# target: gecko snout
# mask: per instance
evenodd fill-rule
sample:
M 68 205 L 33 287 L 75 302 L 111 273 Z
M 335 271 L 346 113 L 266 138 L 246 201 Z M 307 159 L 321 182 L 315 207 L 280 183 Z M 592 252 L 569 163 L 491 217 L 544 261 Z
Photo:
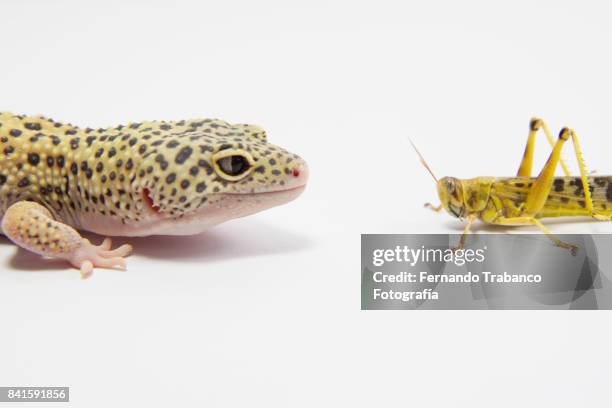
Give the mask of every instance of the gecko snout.
M 291 175 L 292 177 L 291 184 L 296 187 L 306 185 L 309 177 L 309 169 L 307 163 L 303 161 L 298 163 L 293 167 Z

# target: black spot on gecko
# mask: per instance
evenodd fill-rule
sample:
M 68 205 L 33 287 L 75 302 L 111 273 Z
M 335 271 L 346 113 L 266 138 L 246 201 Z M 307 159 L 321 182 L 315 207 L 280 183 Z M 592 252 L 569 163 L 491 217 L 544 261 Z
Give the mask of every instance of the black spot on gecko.
M 41 125 L 38 123 L 26 122 L 24 125 L 25 128 L 29 130 L 38 131 L 42 130 L 41 129 Z
M 201 182 L 196 185 L 196 192 L 200 193 L 206 190 L 206 184 L 205 182 Z
M 59 168 L 63 168 L 65 163 L 65 160 L 63 156 L 61 154 L 59 157 L 58 155 L 56 162 Z
M 181 148 L 179 152 L 175 157 L 175 162 L 178 164 L 183 164 L 191 155 L 193 151 L 192 147 L 186 146 L 182 148 Z
M 21 136 L 22 132 L 21 130 L 17 129 L 11 129 L 9 132 L 10 136 L 14 137 L 18 137 Z
M 174 182 L 176 178 L 176 174 L 174 173 L 170 173 L 166 178 L 166 182 L 169 184 L 173 183 Z
M 39 164 L 40 158 L 38 154 L 36 153 L 29 153 L 28 156 L 28 162 L 33 166 L 35 166 Z
M 47 163 L 48 167 L 53 167 L 54 163 L 54 159 L 53 156 L 48 156 L 47 159 Z
M 77 175 L 78 171 L 78 167 L 76 163 L 74 161 L 71 165 L 70 169 L 73 175 Z
M 28 178 L 26 177 L 24 178 L 23 178 L 19 181 L 18 186 L 19 187 L 24 188 L 22 187 L 27 187 L 30 183 Z
M 129 170 L 132 169 L 133 165 L 133 162 L 131 158 L 130 158 L 126 161 L 125 168 L 125 169 Z
M 77 149 L 79 147 L 80 139 L 78 138 L 74 138 L 70 140 L 70 145 L 73 150 Z
M 102 162 L 98 162 L 98 164 L 96 166 L 96 170 L 98 173 L 102 172 L 102 171 L 104 167 Z
M 179 144 L 179 142 L 175 140 L 170 140 L 166 145 L 167 148 L 174 148 L 178 146 Z
M 208 176 L 212 174 L 214 170 L 213 170 L 212 166 L 209 165 L 208 162 L 202 159 L 201 158 L 198 162 L 198 166 L 204 168 L 206 171 Z
M 111 158 L 116 155 L 116 149 L 113 147 L 111 147 L 108 152 L 108 158 Z
M 182 180 L 181 185 L 181 186 L 183 189 L 187 189 L 189 187 L 190 183 L 189 181 L 185 179 L 186 180 Z
M 7 180 L 7 176 L 6 176 L 2 174 L 0 174 L 0 185 L 4 185 L 5 184 Z
M 564 180 L 558 178 L 553 181 L 554 189 L 556 192 L 560 192 L 564 190 Z
M 159 163 L 161 169 L 164 170 L 168 167 L 168 163 L 165 159 L 163 155 L 161 153 L 156 156 L 155 161 Z
M 11 146 L 7 146 L 4 150 L 5 155 L 7 155 L 7 156 L 14 152 L 14 148 Z

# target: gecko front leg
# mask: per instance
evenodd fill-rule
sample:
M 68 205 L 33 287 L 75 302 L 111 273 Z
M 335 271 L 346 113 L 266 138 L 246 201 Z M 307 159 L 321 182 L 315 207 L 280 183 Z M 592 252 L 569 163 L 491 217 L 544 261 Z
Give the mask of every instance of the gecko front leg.
M 43 256 L 66 259 L 75 267 L 79 269 L 83 278 L 88 277 L 91 273 L 94 267 L 125 269 L 125 257 L 131 253 L 132 246 L 125 244 L 111 251 L 111 238 L 106 238 L 102 244 L 98 246 L 93 245 L 88 239 L 82 237 L 74 228 L 53 219 L 52 214 L 43 206 L 37 203 L 28 201 L 20 201 L 10 206 L 4 215 L 2 221 L 2 229 L 5 235 L 18 246 Z

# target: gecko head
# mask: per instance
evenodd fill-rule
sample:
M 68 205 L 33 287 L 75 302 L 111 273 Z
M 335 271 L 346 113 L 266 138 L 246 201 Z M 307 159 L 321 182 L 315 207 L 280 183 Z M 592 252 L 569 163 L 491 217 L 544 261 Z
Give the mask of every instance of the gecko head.
M 440 201 L 445 210 L 452 215 L 458 218 L 462 218 L 465 216 L 466 208 L 464 200 L 462 181 L 452 177 L 445 177 L 437 181 L 437 189 Z
M 157 145 L 157 151 L 145 158 L 141 165 L 145 174 L 141 181 L 141 195 L 151 221 L 156 224 L 154 233 L 174 235 L 186 235 L 200 232 L 208 227 L 227 220 L 244 216 L 291 201 L 296 198 L 304 191 L 308 177 L 308 167 L 302 158 L 282 148 L 267 142 L 266 133 L 259 127 L 252 125 L 231 125 L 222 121 L 211 121 L 198 128 L 161 139 L 162 143 Z

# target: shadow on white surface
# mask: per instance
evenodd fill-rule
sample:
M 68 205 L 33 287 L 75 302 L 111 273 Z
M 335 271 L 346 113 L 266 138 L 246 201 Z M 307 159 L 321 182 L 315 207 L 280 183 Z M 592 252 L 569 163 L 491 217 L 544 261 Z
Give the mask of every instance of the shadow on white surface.
M 0 235 L 0 247 L 14 247 L 14 254 L 7 260 L 6 264 L 12 269 L 24 271 L 50 271 L 65 270 L 69 267 L 64 260 L 44 258 L 36 254 L 21 248 L 17 246 L 11 241 L 3 235 Z
M 152 259 L 183 261 L 219 262 L 226 260 L 248 257 L 253 257 L 287 253 L 304 250 L 312 247 L 313 241 L 304 235 L 259 222 L 241 220 L 239 223 L 220 226 L 195 236 L 161 236 L 139 237 L 113 237 L 113 248 L 127 242 L 134 246 L 134 255 L 140 256 Z M 69 265 L 63 260 L 44 258 L 36 254 L 18 247 L 4 236 L 0 235 L 0 246 L 5 247 L 15 246 L 15 252 L 7 261 L 8 266 L 12 269 L 23 271 L 53 271 L 69 269 Z M 103 237 L 98 235 L 86 232 L 82 234 L 96 244 L 102 243 Z
M 158 236 L 116 239 L 116 245 L 125 242 L 134 245 L 134 254 L 150 258 L 177 260 L 211 262 L 246 257 L 261 256 L 294 252 L 303 250 L 311 247 L 313 243 L 308 237 L 270 225 L 251 221 L 247 222 L 242 221 L 233 225 L 224 225 L 194 236 Z

